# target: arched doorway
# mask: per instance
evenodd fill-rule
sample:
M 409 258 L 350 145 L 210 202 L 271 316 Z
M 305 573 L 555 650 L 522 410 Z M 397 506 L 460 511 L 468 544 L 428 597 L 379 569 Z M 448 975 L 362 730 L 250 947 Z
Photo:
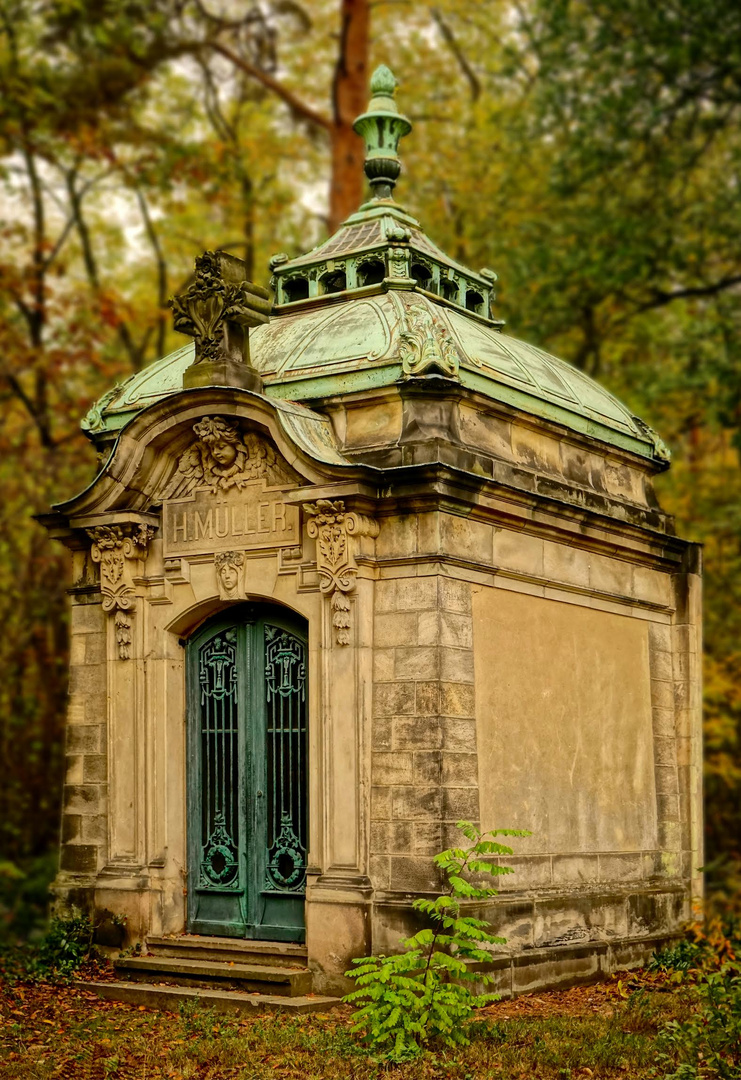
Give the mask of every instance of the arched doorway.
M 279 941 L 305 940 L 304 906 L 307 836 L 307 630 L 305 621 L 276 605 L 242 605 L 210 620 L 187 642 L 188 806 L 188 926 L 189 932 Z

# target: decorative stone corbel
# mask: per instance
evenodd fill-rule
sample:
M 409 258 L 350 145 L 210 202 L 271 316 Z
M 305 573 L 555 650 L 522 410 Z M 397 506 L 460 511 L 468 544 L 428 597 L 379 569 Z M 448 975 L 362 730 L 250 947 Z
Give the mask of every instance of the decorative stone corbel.
M 449 377 L 458 378 L 460 357 L 451 334 L 441 320 L 419 296 L 401 294 L 404 311 L 403 325 L 400 334 L 399 352 L 402 363 L 403 376 L 407 377 L 424 375 L 433 372 Z
M 136 602 L 133 580 L 139 562 L 146 557 L 147 548 L 155 530 L 149 525 L 126 525 L 99 526 L 86 531 L 92 541 L 91 556 L 93 561 L 100 564 L 100 579 L 103 611 L 113 615 L 119 658 L 125 660 L 131 657 L 131 638 L 132 617 Z
M 337 645 L 348 646 L 351 640 L 351 610 L 349 596 L 355 589 L 358 570 L 356 559 L 358 539 L 363 536 L 376 537 L 379 531 L 378 523 L 374 519 L 352 512 L 346 512 L 343 500 L 321 500 L 303 506 L 304 510 L 308 516 L 307 529 L 309 537 L 317 541 L 317 568 L 320 578 L 321 593 L 331 597 L 332 621 Z

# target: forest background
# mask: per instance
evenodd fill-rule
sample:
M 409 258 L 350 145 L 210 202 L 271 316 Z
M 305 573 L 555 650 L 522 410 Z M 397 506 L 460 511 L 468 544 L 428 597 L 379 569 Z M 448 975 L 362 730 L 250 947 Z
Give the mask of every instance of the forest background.
M 662 433 L 673 451 L 673 467 L 659 482 L 659 495 L 682 535 L 705 544 L 705 715 L 708 884 L 716 905 L 731 901 L 741 882 L 741 355 L 741 123 L 741 4 L 730 0 L 445 0 L 434 4 L 380 0 L 0 0 L 0 755 L 0 920 L 22 931 L 42 908 L 58 839 L 66 689 L 68 556 L 32 518 L 83 487 L 97 471 L 94 455 L 80 430 L 80 418 L 105 390 L 184 341 L 172 331 L 166 299 L 186 287 L 196 253 L 222 247 L 244 258 L 254 279 L 266 285 L 271 253 L 307 251 L 362 200 L 362 145 L 350 125 L 366 105 L 369 73 L 386 62 L 402 82 L 397 100 L 415 128 L 402 147 L 404 169 L 397 196 L 443 248 L 467 265 L 494 267 L 500 278 L 497 310 L 512 334 L 545 347 L 595 377 Z

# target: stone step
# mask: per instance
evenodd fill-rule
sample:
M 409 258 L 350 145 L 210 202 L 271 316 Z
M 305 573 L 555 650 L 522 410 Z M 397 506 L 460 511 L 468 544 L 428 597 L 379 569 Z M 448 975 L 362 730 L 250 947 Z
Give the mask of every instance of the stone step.
M 284 1010 L 296 1013 L 325 1012 L 341 1004 L 341 999 L 317 995 L 292 997 L 209 988 L 193 988 L 182 986 L 169 986 L 135 982 L 90 982 L 78 981 L 75 985 L 80 989 L 94 993 L 102 998 L 176 1013 L 182 1003 L 192 1003 L 225 1014 L 250 1015 L 263 1010 Z
M 172 982 L 186 986 L 202 986 L 217 983 L 222 986 L 250 992 L 268 992 L 276 995 L 301 996 L 311 992 L 312 984 L 311 974 L 308 968 L 292 968 L 242 962 L 230 962 L 162 956 L 138 956 L 134 957 L 121 957 L 114 961 L 114 967 L 117 974 L 127 980 Z
M 153 955 L 179 957 L 186 959 L 205 959 L 230 962 L 246 962 L 252 964 L 265 964 L 269 966 L 304 967 L 307 959 L 307 947 L 303 944 L 261 941 L 196 935 L 179 935 L 174 937 L 164 936 L 148 936 L 146 940 L 147 951 Z

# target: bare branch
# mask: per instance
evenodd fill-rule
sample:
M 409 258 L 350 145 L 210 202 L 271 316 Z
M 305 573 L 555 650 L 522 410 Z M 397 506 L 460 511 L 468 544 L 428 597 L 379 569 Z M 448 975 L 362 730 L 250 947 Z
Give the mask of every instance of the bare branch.
M 204 43 L 204 45 L 223 56 L 245 73 L 271 91 L 289 107 L 296 118 L 301 119 L 316 127 L 331 131 L 333 126 L 331 119 L 315 110 L 303 102 L 290 90 L 272 76 L 245 60 L 230 48 L 218 41 Z
M 456 60 L 470 87 L 472 101 L 477 101 L 481 93 L 481 86 L 479 78 L 473 70 L 449 24 L 446 22 L 438 8 L 432 7 L 431 14 L 443 38 Z

